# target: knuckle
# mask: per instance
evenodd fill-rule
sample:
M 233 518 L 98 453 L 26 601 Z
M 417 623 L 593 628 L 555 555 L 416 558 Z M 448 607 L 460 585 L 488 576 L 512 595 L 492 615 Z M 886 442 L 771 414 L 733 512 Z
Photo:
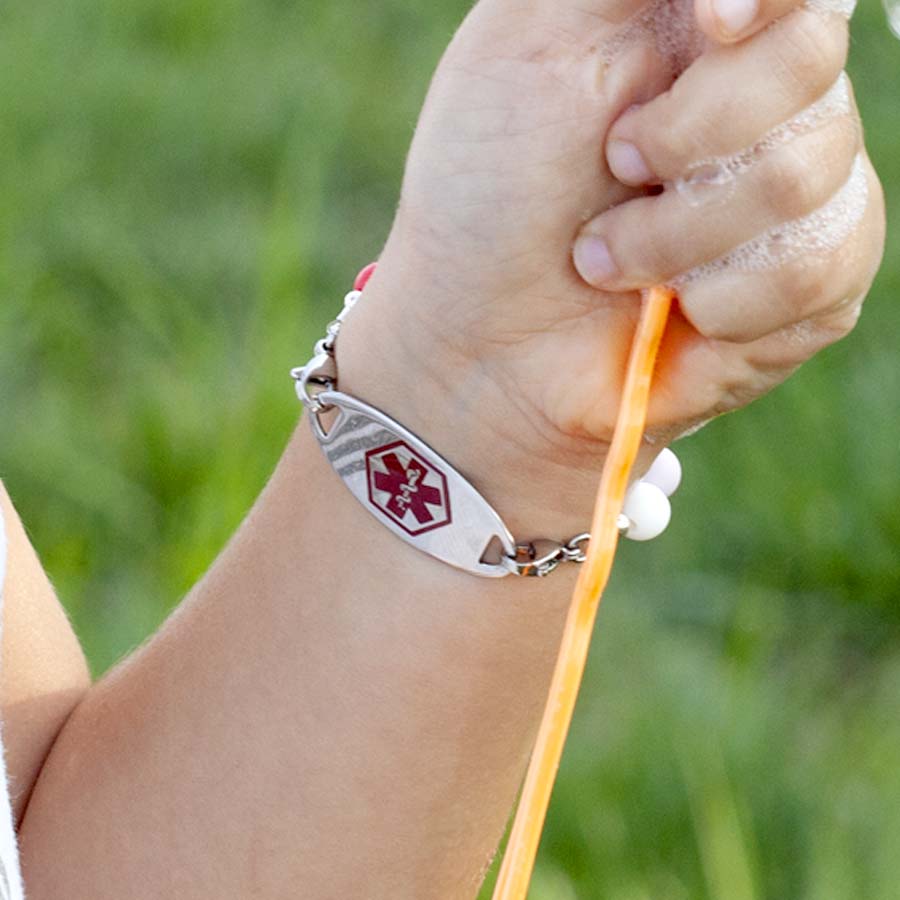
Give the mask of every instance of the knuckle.
M 846 308 L 839 314 L 831 315 L 826 318 L 818 317 L 803 319 L 780 330 L 778 334 L 784 341 L 801 353 L 803 357 L 808 357 L 847 337 L 856 327 L 862 312 L 862 306 L 860 302 L 855 306 Z
M 810 310 L 821 307 L 823 298 L 827 294 L 830 281 L 830 267 L 822 264 L 814 265 L 806 265 L 802 263 L 795 263 L 781 270 L 779 280 L 779 291 L 785 306 L 801 315 Z
M 690 109 L 690 104 L 682 104 L 674 90 L 654 107 L 652 119 L 641 119 L 637 143 L 657 175 L 664 178 L 674 177 L 682 172 L 691 162 L 705 154 L 704 142 L 701 136 L 706 129 L 705 122 L 699 122 L 697 129 L 689 122 L 685 122 L 685 108 Z
M 836 341 L 847 336 L 855 329 L 862 315 L 865 295 L 849 298 L 833 316 L 829 318 L 824 327 L 829 334 L 833 334 Z
M 775 24 L 777 36 L 774 55 L 774 73 L 784 87 L 792 92 L 799 90 L 806 96 L 813 97 L 830 84 L 843 67 L 847 56 L 849 33 L 846 24 L 832 16 L 825 17 L 807 10 L 797 10 L 794 14 Z
M 761 183 L 764 206 L 781 219 L 795 219 L 803 216 L 820 205 L 826 198 L 823 194 L 822 173 L 818 167 L 812 166 L 792 147 L 784 150 L 768 161 L 762 174 Z
M 805 216 L 827 204 L 846 183 L 851 174 L 860 146 L 860 132 L 854 121 L 848 117 L 841 117 L 814 134 L 798 139 L 770 154 L 760 165 L 760 195 L 765 209 L 780 219 L 793 219 Z

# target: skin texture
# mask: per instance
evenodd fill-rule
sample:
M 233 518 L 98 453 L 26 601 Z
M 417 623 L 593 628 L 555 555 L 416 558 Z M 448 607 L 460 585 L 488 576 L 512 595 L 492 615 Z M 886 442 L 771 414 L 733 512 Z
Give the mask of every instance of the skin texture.
M 29 676 L 22 657 L 41 616 L 14 620 L 16 606 L 54 607 L 41 579 L 9 589 L 3 715 L 10 716 L 16 695 L 36 711 L 43 697 L 67 695 L 38 728 L 7 729 L 10 766 L 24 797 L 35 786 L 19 832 L 30 900 L 269 898 L 472 898 L 504 827 L 536 732 L 575 573 L 562 570 L 547 582 L 485 581 L 455 571 L 415 552 L 364 514 L 326 465 L 304 425 L 294 436 L 270 484 L 224 553 L 156 636 L 88 691 L 65 628 L 51 642 L 70 663 Z M 520 537 L 571 536 L 587 523 L 640 300 L 634 289 L 668 278 L 824 201 L 845 179 L 856 148 L 825 127 L 808 138 L 820 165 L 811 185 L 808 167 L 774 164 L 761 171 L 766 191 L 738 189 L 729 201 L 730 220 L 749 223 L 723 237 L 721 223 L 698 217 L 685 229 L 668 191 L 649 198 L 641 185 L 623 185 L 607 165 L 611 136 L 634 143 L 662 182 L 730 139 L 750 118 L 749 143 L 823 93 L 844 66 L 847 25 L 841 18 L 796 11 L 744 41 L 710 49 L 674 84 L 670 65 L 650 43 L 637 41 L 606 66 L 598 50 L 639 7 L 625 0 L 597 2 L 481 0 L 456 36 L 435 78 L 411 151 L 399 211 L 376 275 L 348 322 L 338 347 L 341 387 L 393 414 L 467 473 Z M 868 209 L 857 230 L 838 251 L 795 268 L 730 277 L 727 314 L 718 289 L 687 288 L 666 337 L 643 462 L 694 423 L 750 401 L 853 326 L 863 297 L 880 258 L 884 209 L 872 171 Z M 571 256 L 579 234 L 605 238 L 619 270 L 601 285 L 581 279 Z M 11 555 L 12 580 L 29 555 L 21 545 Z M 801 337 L 784 329 L 806 321 Z

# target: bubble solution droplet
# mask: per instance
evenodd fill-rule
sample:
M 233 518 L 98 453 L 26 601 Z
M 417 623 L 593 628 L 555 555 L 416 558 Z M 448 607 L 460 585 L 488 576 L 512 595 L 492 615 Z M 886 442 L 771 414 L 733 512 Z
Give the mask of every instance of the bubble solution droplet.
M 900 40 L 900 0 L 883 0 L 885 11 L 887 15 L 889 27 L 895 36 Z
M 732 195 L 734 187 L 734 174 L 725 163 L 717 161 L 700 164 L 692 168 L 685 177 L 678 179 L 675 183 L 676 189 L 689 206 L 696 208 L 712 201 L 725 201 Z
M 796 254 L 797 248 L 792 238 L 793 236 L 789 229 L 782 230 L 773 228 L 768 234 L 768 242 L 765 249 L 769 265 L 777 266 L 786 261 Z

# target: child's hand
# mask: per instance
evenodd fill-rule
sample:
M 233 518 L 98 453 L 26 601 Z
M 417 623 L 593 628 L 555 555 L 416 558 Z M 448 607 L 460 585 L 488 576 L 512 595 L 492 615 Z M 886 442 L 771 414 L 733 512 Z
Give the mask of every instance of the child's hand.
M 799 364 L 852 329 L 882 253 L 884 213 L 880 187 L 863 149 L 852 93 L 841 76 L 847 48 L 847 22 L 842 13 L 798 8 L 785 0 L 764 0 L 750 24 L 737 28 L 740 0 L 717 4 L 732 14 L 729 34 L 722 31 L 710 0 L 697 0 L 704 33 L 694 28 L 692 11 L 662 0 L 652 9 L 627 0 L 481 0 L 455 39 L 435 78 L 410 155 L 400 208 L 378 272 L 342 334 L 338 357 L 343 388 L 385 408 L 472 477 L 505 515 L 545 534 L 584 522 L 618 403 L 620 382 L 640 304 L 638 289 L 663 281 L 677 285 L 682 303 L 667 335 L 650 413 L 648 461 L 664 442 L 718 413 L 743 405 L 781 381 Z M 647 185 L 665 185 L 658 195 L 647 194 Z

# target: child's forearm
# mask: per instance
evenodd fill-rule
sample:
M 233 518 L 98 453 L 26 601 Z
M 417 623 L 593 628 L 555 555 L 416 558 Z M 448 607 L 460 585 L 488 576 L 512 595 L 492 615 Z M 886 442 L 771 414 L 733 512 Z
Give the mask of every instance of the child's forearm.
M 543 702 L 573 579 L 564 569 L 549 579 L 482 579 L 450 569 L 410 548 L 365 514 L 332 473 L 304 425 L 290 444 L 274 477 L 243 527 L 202 582 L 156 637 L 94 688 L 69 723 L 43 771 L 21 832 L 30 897 L 104 898 L 321 897 L 471 897 L 500 837 L 525 765 Z

